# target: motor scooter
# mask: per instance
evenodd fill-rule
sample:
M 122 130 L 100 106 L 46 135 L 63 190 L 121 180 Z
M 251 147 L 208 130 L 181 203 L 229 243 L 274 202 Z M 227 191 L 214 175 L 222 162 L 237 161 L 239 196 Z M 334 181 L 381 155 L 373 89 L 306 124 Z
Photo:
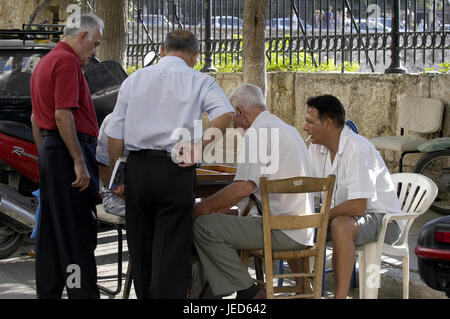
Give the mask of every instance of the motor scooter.
M 26 101 L 22 109 L 21 120 L 1 120 L 7 116 L 0 117 L 0 259 L 6 258 L 15 252 L 22 244 L 24 240 L 32 231 L 35 225 L 35 213 L 38 206 L 38 199 L 31 194 L 39 188 L 38 152 L 34 143 L 31 126 L 29 119 L 31 114 L 31 98 L 22 96 L 15 101 Z M 121 83 L 128 77 L 121 65 L 114 61 L 101 62 L 94 60 L 84 66 L 83 71 L 89 87 L 96 111 L 99 126 L 106 115 L 113 111 Z M 7 98 L 12 101 L 11 94 Z
M 424 143 L 418 147 L 418 150 L 424 154 L 417 162 L 413 169 L 414 172 L 425 175 L 434 181 L 438 187 L 439 191 L 437 196 L 431 207 L 432 210 L 446 215 L 450 215 L 450 137 L 439 138 L 433 139 Z

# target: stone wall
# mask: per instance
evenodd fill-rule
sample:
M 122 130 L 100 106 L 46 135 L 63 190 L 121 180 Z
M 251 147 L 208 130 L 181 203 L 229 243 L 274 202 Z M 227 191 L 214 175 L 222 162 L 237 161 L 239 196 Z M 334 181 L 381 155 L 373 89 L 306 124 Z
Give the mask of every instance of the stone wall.
M 44 0 L 0 0 L 0 29 L 22 29 L 22 25 L 29 23 L 32 16 L 40 4 L 44 3 Z M 51 0 L 39 13 L 36 17 L 33 23 L 40 23 L 47 19 L 48 19 L 48 24 L 63 24 L 67 18 L 66 8 L 70 4 L 75 2 L 72 0 Z
M 400 134 L 400 130 L 397 126 L 398 113 L 397 104 L 397 99 L 405 95 L 436 98 L 442 100 L 445 106 L 443 126 L 443 136 L 450 136 L 450 75 L 436 74 L 406 74 L 402 75 L 370 74 L 310 73 L 282 72 L 269 72 L 267 76 L 267 103 L 270 111 L 297 128 L 305 139 L 307 135 L 303 130 L 307 98 L 314 95 L 331 94 L 336 96 L 342 101 L 347 112 L 347 118 L 353 120 L 360 130 L 360 134 L 368 138 L 380 136 Z M 242 82 L 242 74 L 238 73 L 230 74 L 213 74 L 218 84 L 227 92 L 237 85 Z M 398 171 L 399 153 L 380 151 L 392 173 Z M 421 154 L 410 154 L 404 158 L 404 171 L 410 171 Z

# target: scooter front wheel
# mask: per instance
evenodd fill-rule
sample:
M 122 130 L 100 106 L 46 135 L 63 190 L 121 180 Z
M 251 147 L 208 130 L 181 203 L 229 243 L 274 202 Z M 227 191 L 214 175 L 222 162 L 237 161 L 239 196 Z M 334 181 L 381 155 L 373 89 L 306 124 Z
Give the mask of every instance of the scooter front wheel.
M 426 176 L 433 180 L 438 187 L 439 191 L 437 196 L 431 207 L 432 210 L 446 215 L 450 215 L 450 190 L 449 192 L 450 184 L 450 149 L 428 153 L 426 153 L 422 156 L 416 164 L 413 170 L 415 172 Z
M 4 259 L 8 257 L 14 253 L 17 249 L 21 247 L 25 238 L 25 234 L 19 233 L 12 229 L 7 226 L 0 223 L 0 259 Z

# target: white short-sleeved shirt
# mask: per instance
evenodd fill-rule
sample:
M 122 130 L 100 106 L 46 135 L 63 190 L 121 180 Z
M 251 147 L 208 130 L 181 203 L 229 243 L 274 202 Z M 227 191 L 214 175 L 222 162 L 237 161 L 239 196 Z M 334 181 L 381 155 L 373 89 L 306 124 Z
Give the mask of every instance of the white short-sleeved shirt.
M 125 201 L 121 198 L 117 196 L 109 190 L 107 186 L 106 187 L 100 179 L 100 191 L 102 196 L 102 200 L 104 208 L 107 212 L 121 216 L 125 216 Z M 110 163 L 108 151 L 108 137 L 105 133 L 105 129 L 108 124 L 111 117 L 111 112 L 104 119 L 100 128 L 99 133 L 98 141 L 96 149 L 96 158 L 97 162 L 101 164 L 109 167 Z M 124 156 L 128 156 L 128 151 L 124 149 Z
M 157 65 L 140 69 L 134 73 L 122 83 L 110 122 L 105 130 L 106 134 L 113 138 L 124 140 L 125 148 L 131 151 L 146 149 L 153 149 L 170 151 L 178 141 L 199 141 L 203 136 L 201 117 L 203 112 L 207 113 L 210 121 L 223 114 L 234 111 L 225 94 L 212 77 L 190 68 L 183 59 L 173 56 L 164 56 Z M 190 138 L 185 137 L 187 132 Z M 180 139 L 180 134 L 184 135 Z
M 98 143 L 97 142 L 96 153 L 96 158 L 97 162 L 102 164 L 106 166 L 110 166 L 110 163 L 108 149 L 108 136 L 109 135 L 105 134 L 105 129 L 109 122 L 112 115 L 112 113 L 109 113 L 104 119 L 99 130 Z M 128 156 L 128 152 L 125 148 L 123 156 Z
M 257 186 L 253 194 L 261 201 L 259 182 L 260 177 L 265 177 L 269 180 L 312 175 L 311 166 L 306 145 L 296 128 L 284 122 L 276 116 L 267 111 L 259 114 L 245 134 L 243 146 L 238 153 L 238 161 L 235 181 L 253 181 Z M 272 215 L 311 215 L 314 211 L 313 194 L 269 194 L 270 210 Z M 313 245 L 314 230 L 310 228 L 299 230 L 283 230 L 283 232 L 297 242 L 309 246 Z M 237 205 L 241 214 L 248 202 L 248 198 Z M 260 216 L 254 205 L 249 215 L 253 217 Z M 264 137 L 267 133 L 268 139 L 267 144 Z
M 353 132 L 345 126 L 341 133 L 338 150 L 332 165 L 330 158 L 330 153 L 325 146 L 317 144 L 310 144 L 309 151 L 315 177 L 325 177 L 332 173 L 336 176 L 335 189 L 330 207 L 336 206 L 348 200 L 365 198 L 368 199 L 367 204 L 367 211 L 383 213 L 401 213 L 400 205 L 390 173 L 381 156 L 372 144 L 364 137 Z

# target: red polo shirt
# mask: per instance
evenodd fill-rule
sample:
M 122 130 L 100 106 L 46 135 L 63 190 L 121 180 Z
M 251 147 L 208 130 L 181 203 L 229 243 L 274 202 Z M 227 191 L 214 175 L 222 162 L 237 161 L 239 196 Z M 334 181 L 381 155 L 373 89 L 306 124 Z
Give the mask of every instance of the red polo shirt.
M 72 110 L 77 131 L 94 137 L 98 137 L 98 124 L 95 111 L 87 83 L 81 68 L 82 64 L 73 49 L 67 44 L 63 42 L 59 42 L 51 51 L 40 60 L 33 72 L 31 79 L 31 90 L 32 110 L 36 124 L 40 129 L 51 130 L 56 130 L 55 109 L 71 108 Z

